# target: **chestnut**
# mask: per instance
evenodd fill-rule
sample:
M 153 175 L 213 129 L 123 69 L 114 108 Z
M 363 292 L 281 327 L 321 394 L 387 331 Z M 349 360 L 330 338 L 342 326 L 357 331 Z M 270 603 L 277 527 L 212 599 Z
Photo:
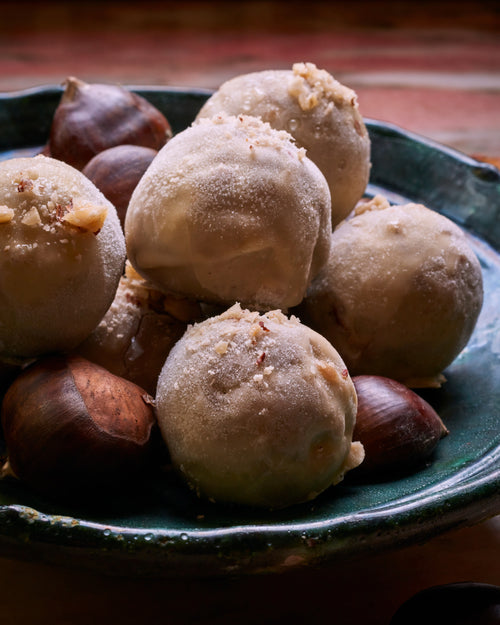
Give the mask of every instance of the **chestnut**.
M 424 623 L 428 625 L 498 625 L 500 621 L 500 586 L 480 582 L 464 581 L 433 586 L 421 590 L 401 604 L 390 621 L 389 625 L 420 625 Z
M 390 378 L 373 375 L 359 375 L 352 378 L 358 398 L 358 407 L 353 437 L 364 445 L 365 458 L 362 464 L 356 470 L 359 474 L 375 476 L 413 470 L 420 466 L 428 459 L 440 440 L 449 433 L 443 422 L 432 406 L 415 392 L 401 383 Z
M 156 444 L 156 418 L 153 400 L 143 389 L 78 356 L 55 355 L 45 357 L 30 365 L 18 375 L 5 394 L 2 405 L 1 418 L 7 453 L 7 467 L 17 479 L 37 491 L 53 497 L 68 497 L 97 494 L 107 489 L 120 488 L 148 474 L 154 463 Z
M 53 116 L 48 143 L 48 151 L 52 157 L 65 162 L 81 170 L 94 155 L 112 146 L 123 144 L 135 144 L 158 150 L 173 136 L 170 124 L 162 112 L 142 96 L 120 85 L 95 83 L 90 84 L 73 77 L 68 77 L 64 83 L 65 89 Z
M 104 150 L 95 155 L 85 166 L 82 171 L 115 207 L 123 228 L 126 213 L 131 195 L 140 179 L 158 152 L 157 150 L 143 146 L 122 144 Z

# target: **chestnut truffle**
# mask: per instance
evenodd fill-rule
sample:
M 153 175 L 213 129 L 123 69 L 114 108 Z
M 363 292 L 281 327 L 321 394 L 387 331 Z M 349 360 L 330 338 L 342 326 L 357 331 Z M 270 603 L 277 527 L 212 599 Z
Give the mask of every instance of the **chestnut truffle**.
M 128 257 L 134 268 L 160 290 L 169 291 L 199 300 L 230 305 L 237 301 L 257 309 L 286 308 L 298 304 L 304 296 L 308 285 L 327 259 L 331 233 L 330 194 L 326 180 L 316 165 L 296 146 L 288 133 L 272 129 L 270 125 L 252 116 L 233 117 L 221 114 L 211 118 L 201 119 L 169 141 L 156 157 L 133 192 L 125 219 L 125 229 Z
M 359 109 L 356 92 L 337 81 L 326 70 L 318 69 L 314 63 L 297 63 L 289 70 L 265 70 L 237 76 L 222 84 L 207 101 L 198 114 L 198 118 L 210 116 L 222 111 L 231 115 L 246 114 L 260 117 L 274 128 L 287 131 L 296 139 L 297 145 L 306 149 L 308 157 L 318 165 L 330 186 L 332 205 L 332 222 L 334 226 L 350 213 L 365 191 L 369 179 L 371 146 L 368 133 Z
M 156 400 L 158 422 L 174 466 L 199 496 L 217 501 L 271 508 L 280 508 L 312 499 L 330 486 L 341 481 L 345 472 L 359 465 L 365 455 L 361 444 L 352 442 L 357 402 L 354 386 L 343 361 L 328 341 L 293 317 L 289 319 L 278 310 L 263 314 L 246 310 L 235 304 L 219 316 L 213 317 L 191 327 L 170 352 L 159 378 Z
M 370 374 L 389 377 L 411 386 L 438 386 L 443 379 L 442 372 L 467 344 L 475 326 L 483 302 L 483 284 L 480 264 L 462 228 L 444 216 L 420 204 L 392 205 L 384 198 L 378 195 L 371 201 L 360 204 L 355 216 L 341 223 L 332 234 L 332 246 L 329 261 L 311 285 L 299 312 L 304 321 L 331 341 L 347 364 L 351 375 Z
M 0 360 L 20 361 L 37 357 L 45 353 L 72 349 L 87 337 L 101 320 L 113 300 L 125 261 L 125 247 L 124 236 L 114 207 L 83 174 L 67 164 L 45 156 L 9 159 L 0 163 L 0 327 Z

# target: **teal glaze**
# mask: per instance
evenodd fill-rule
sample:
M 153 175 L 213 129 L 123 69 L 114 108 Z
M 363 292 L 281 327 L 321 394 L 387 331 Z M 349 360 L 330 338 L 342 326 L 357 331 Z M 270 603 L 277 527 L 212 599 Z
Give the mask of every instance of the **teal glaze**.
M 21 558 L 34 558 L 121 575 L 201 577 L 283 571 L 299 566 L 329 564 L 422 541 L 447 530 L 475 523 L 500 512 L 500 173 L 495 168 L 389 124 L 366 119 L 372 143 L 372 172 L 367 194 L 383 193 L 393 202 L 419 201 L 453 219 L 464 228 L 482 265 L 486 300 L 471 341 L 445 373 L 448 382 L 441 388 L 422 392 L 440 414 L 451 433 L 440 443 L 430 463 L 418 471 L 389 481 L 367 484 L 348 478 L 310 503 L 279 511 L 267 512 L 214 505 L 199 501 L 169 473 L 153 479 L 140 490 L 136 488 L 120 500 L 110 496 L 107 508 L 73 508 L 43 500 L 20 485 L 6 481 L 0 484 L 0 554 Z M 0 96 L 0 159 L 37 153 L 47 140 L 51 118 L 63 90 L 59 87 L 48 87 Z M 149 99 L 165 113 L 176 133 L 189 125 L 210 92 L 156 87 L 131 87 Z

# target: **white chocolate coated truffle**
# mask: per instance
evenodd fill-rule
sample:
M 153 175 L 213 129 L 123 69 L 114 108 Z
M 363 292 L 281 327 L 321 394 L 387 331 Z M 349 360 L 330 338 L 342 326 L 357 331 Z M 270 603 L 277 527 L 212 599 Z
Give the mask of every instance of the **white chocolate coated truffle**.
M 311 280 L 327 259 L 331 233 L 330 194 L 326 180 L 314 163 L 296 146 L 288 133 L 277 131 L 257 118 L 243 116 L 234 117 L 223 114 L 199 121 L 175 136 L 158 154 L 135 189 L 128 208 L 125 225 L 128 258 L 136 270 L 159 288 L 199 300 L 230 305 L 237 301 L 260 309 L 287 308 L 301 301 Z
M 482 306 L 483 286 L 480 265 L 463 231 L 448 218 L 421 205 L 413 204 L 391 206 L 384 198 L 377 197 L 372 201 L 360 206 L 357 215 L 339 225 L 333 233 L 330 259 L 310 288 L 300 313 L 306 322 L 331 341 L 345 361 L 351 374 L 379 374 L 398 380 L 410 386 L 438 386 L 442 380 L 442 372 L 468 343 Z
M 236 304 L 223 313 L 191 327 L 171 351 L 159 378 L 156 401 L 158 421 L 174 465 L 199 496 L 210 500 L 271 508 L 278 508 L 310 500 L 343 478 L 346 471 L 360 464 L 364 456 L 362 445 L 351 441 L 358 401 L 354 386 L 339 355 L 326 340 L 293 317 L 289 319 L 278 310 L 263 315 L 245 310 Z
M 0 163 L 0 312 L 0 358 L 6 360 L 29 359 L 48 352 L 72 349 L 87 337 L 100 321 L 113 300 L 125 261 L 125 241 L 114 207 L 81 172 L 62 162 L 43 156 L 9 159 Z
M 113 302 L 98 326 L 78 348 L 78 353 L 89 360 L 104 367 L 109 371 L 138 385 L 154 397 L 158 377 L 169 351 L 186 330 L 189 323 L 200 319 L 202 315 L 197 303 L 167 295 L 155 290 L 127 263 L 125 273 L 120 280 Z
M 306 149 L 308 155 L 318 166 L 329 183 L 332 201 L 332 222 L 334 226 L 347 216 L 364 193 L 369 179 L 371 146 L 369 136 L 359 109 L 356 93 L 335 79 L 325 70 L 319 69 L 312 63 L 296 63 L 291 70 L 265 70 L 237 76 L 222 84 L 201 108 L 197 118 L 215 115 L 220 110 L 232 115 L 243 114 L 258 116 L 275 128 L 288 131 L 296 139 L 297 145 Z

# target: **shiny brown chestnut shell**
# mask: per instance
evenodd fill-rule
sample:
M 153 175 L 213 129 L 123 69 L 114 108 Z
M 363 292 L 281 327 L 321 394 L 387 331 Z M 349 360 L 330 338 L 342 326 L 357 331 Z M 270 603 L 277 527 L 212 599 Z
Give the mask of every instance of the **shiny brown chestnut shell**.
M 83 493 L 98 493 L 100 489 L 119 488 L 145 475 L 152 466 L 155 458 L 155 446 L 156 418 L 152 398 L 139 387 L 78 356 L 48 356 L 27 367 L 14 381 L 6 392 L 2 405 L 1 417 L 10 470 L 20 481 L 45 494 L 58 497 L 74 496 Z
M 170 124 L 164 115 L 152 104 L 142 96 L 122 86 L 113 84 L 87 83 L 70 76 L 65 82 L 65 89 L 53 116 L 48 145 L 48 152 L 52 157 L 63 161 L 81 170 L 93 156 L 110 147 L 122 144 L 140 145 L 158 150 L 165 144 L 172 135 Z
M 157 150 L 143 146 L 124 144 L 106 149 L 95 155 L 85 166 L 82 171 L 115 207 L 123 228 L 126 213 L 131 195 L 140 179 L 158 152 Z
M 412 470 L 422 465 L 431 455 L 441 438 L 447 435 L 448 431 L 443 422 L 432 406 L 415 392 L 399 382 L 386 377 L 373 375 L 359 375 L 352 378 L 358 398 L 358 407 L 353 439 L 361 442 L 365 450 L 365 458 L 361 466 L 356 469 L 357 474 L 378 476 Z

